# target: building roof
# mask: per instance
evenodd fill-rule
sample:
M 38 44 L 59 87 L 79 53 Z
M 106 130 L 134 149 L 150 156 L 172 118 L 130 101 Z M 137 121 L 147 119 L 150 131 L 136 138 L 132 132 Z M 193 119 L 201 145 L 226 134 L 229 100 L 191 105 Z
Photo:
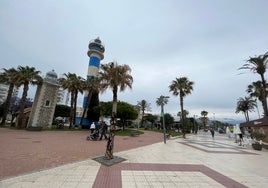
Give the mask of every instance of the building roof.
M 262 118 L 246 122 L 240 124 L 240 127 L 259 127 L 268 126 L 268 117 L 264 117 Z

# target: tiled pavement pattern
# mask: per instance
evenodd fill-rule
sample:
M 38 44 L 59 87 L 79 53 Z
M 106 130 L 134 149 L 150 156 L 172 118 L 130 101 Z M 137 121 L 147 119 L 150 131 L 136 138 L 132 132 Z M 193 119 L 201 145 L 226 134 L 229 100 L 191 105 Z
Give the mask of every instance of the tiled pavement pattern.
M 195 135 L 187 135 L 187 139 L 178 138 L 168 140 L 166 145 L 162 142 L 121 152 L 114 153 L 115 155 L 127 159 L 123 162 L 109 167 L 101 165 L 101 164 L 91 159 L 80 162 L 65 165 L 55 168 L 12 178 L 0 181 L 0 187 L 7 188 L 12 188 L 23 187 L 27 188 L 40 187 L 84 188 L 93 187 L 112 187 L 117 188 L 124 187 L 128 188 L 141 187 L 201 187 L 205 188 L 210 187 L 241 187 L 264 188 L 268 187 L 268 150 L 256 151 L 251 149 L 251 147 L 244 148 L 237 146 L 233 139 L 229 139 L 224 135 L 215 135 L 214 141 L 208 133 Z

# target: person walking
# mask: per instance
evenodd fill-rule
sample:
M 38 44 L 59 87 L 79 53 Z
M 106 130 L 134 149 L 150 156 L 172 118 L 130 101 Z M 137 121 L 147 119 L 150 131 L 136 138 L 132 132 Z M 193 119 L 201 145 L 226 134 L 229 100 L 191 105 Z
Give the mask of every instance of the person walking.
M 213 140 L 214 138 L 214 136 L 215 132 L 213 128 L 211 128 L 210 130 Z
M 96 127 L 94 122 L 92 122 L 92 124 L 90 126 L 91 134 L 93 134 Z
M 107 128 L 108 128 L 106 123 L 103 121 L 101 121 L 100 124 L 101 136 L 99 140 L 102 140 L 103 136 L 107 141 L 108 138 L 106 134 L 107 130 Z

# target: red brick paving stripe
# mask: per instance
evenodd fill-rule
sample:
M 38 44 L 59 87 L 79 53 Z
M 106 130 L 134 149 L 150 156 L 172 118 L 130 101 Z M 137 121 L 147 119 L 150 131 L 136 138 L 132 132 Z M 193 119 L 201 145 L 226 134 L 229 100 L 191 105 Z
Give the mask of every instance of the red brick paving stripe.
M 105 187 L 114 188 L 118 188 L 122 187 L 122 181 L 121 172 L 122 170 L 139 171 L 172 171 L 193 172 L 200 172 L 216 181 L 226 187 L 242 188 L 246 188 L 246 186 L 235 181 L 226 176 L 223 175 L 214 170 L 211 169 L 203 165 L 185 164 L 164 164 L 132 163 L 123 163 L 108 167 L 102 165 L 100 168 L 92 188 L 101 188 Z

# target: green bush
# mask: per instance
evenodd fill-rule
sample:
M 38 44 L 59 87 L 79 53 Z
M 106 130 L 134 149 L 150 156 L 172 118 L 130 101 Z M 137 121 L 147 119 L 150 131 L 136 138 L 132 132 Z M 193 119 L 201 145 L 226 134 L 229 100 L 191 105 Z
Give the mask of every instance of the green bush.
M 254 131 L 256 132 L 254 132 L 250 135 L 257 140 L 264 140 L 266 136 L 267 135 Z

